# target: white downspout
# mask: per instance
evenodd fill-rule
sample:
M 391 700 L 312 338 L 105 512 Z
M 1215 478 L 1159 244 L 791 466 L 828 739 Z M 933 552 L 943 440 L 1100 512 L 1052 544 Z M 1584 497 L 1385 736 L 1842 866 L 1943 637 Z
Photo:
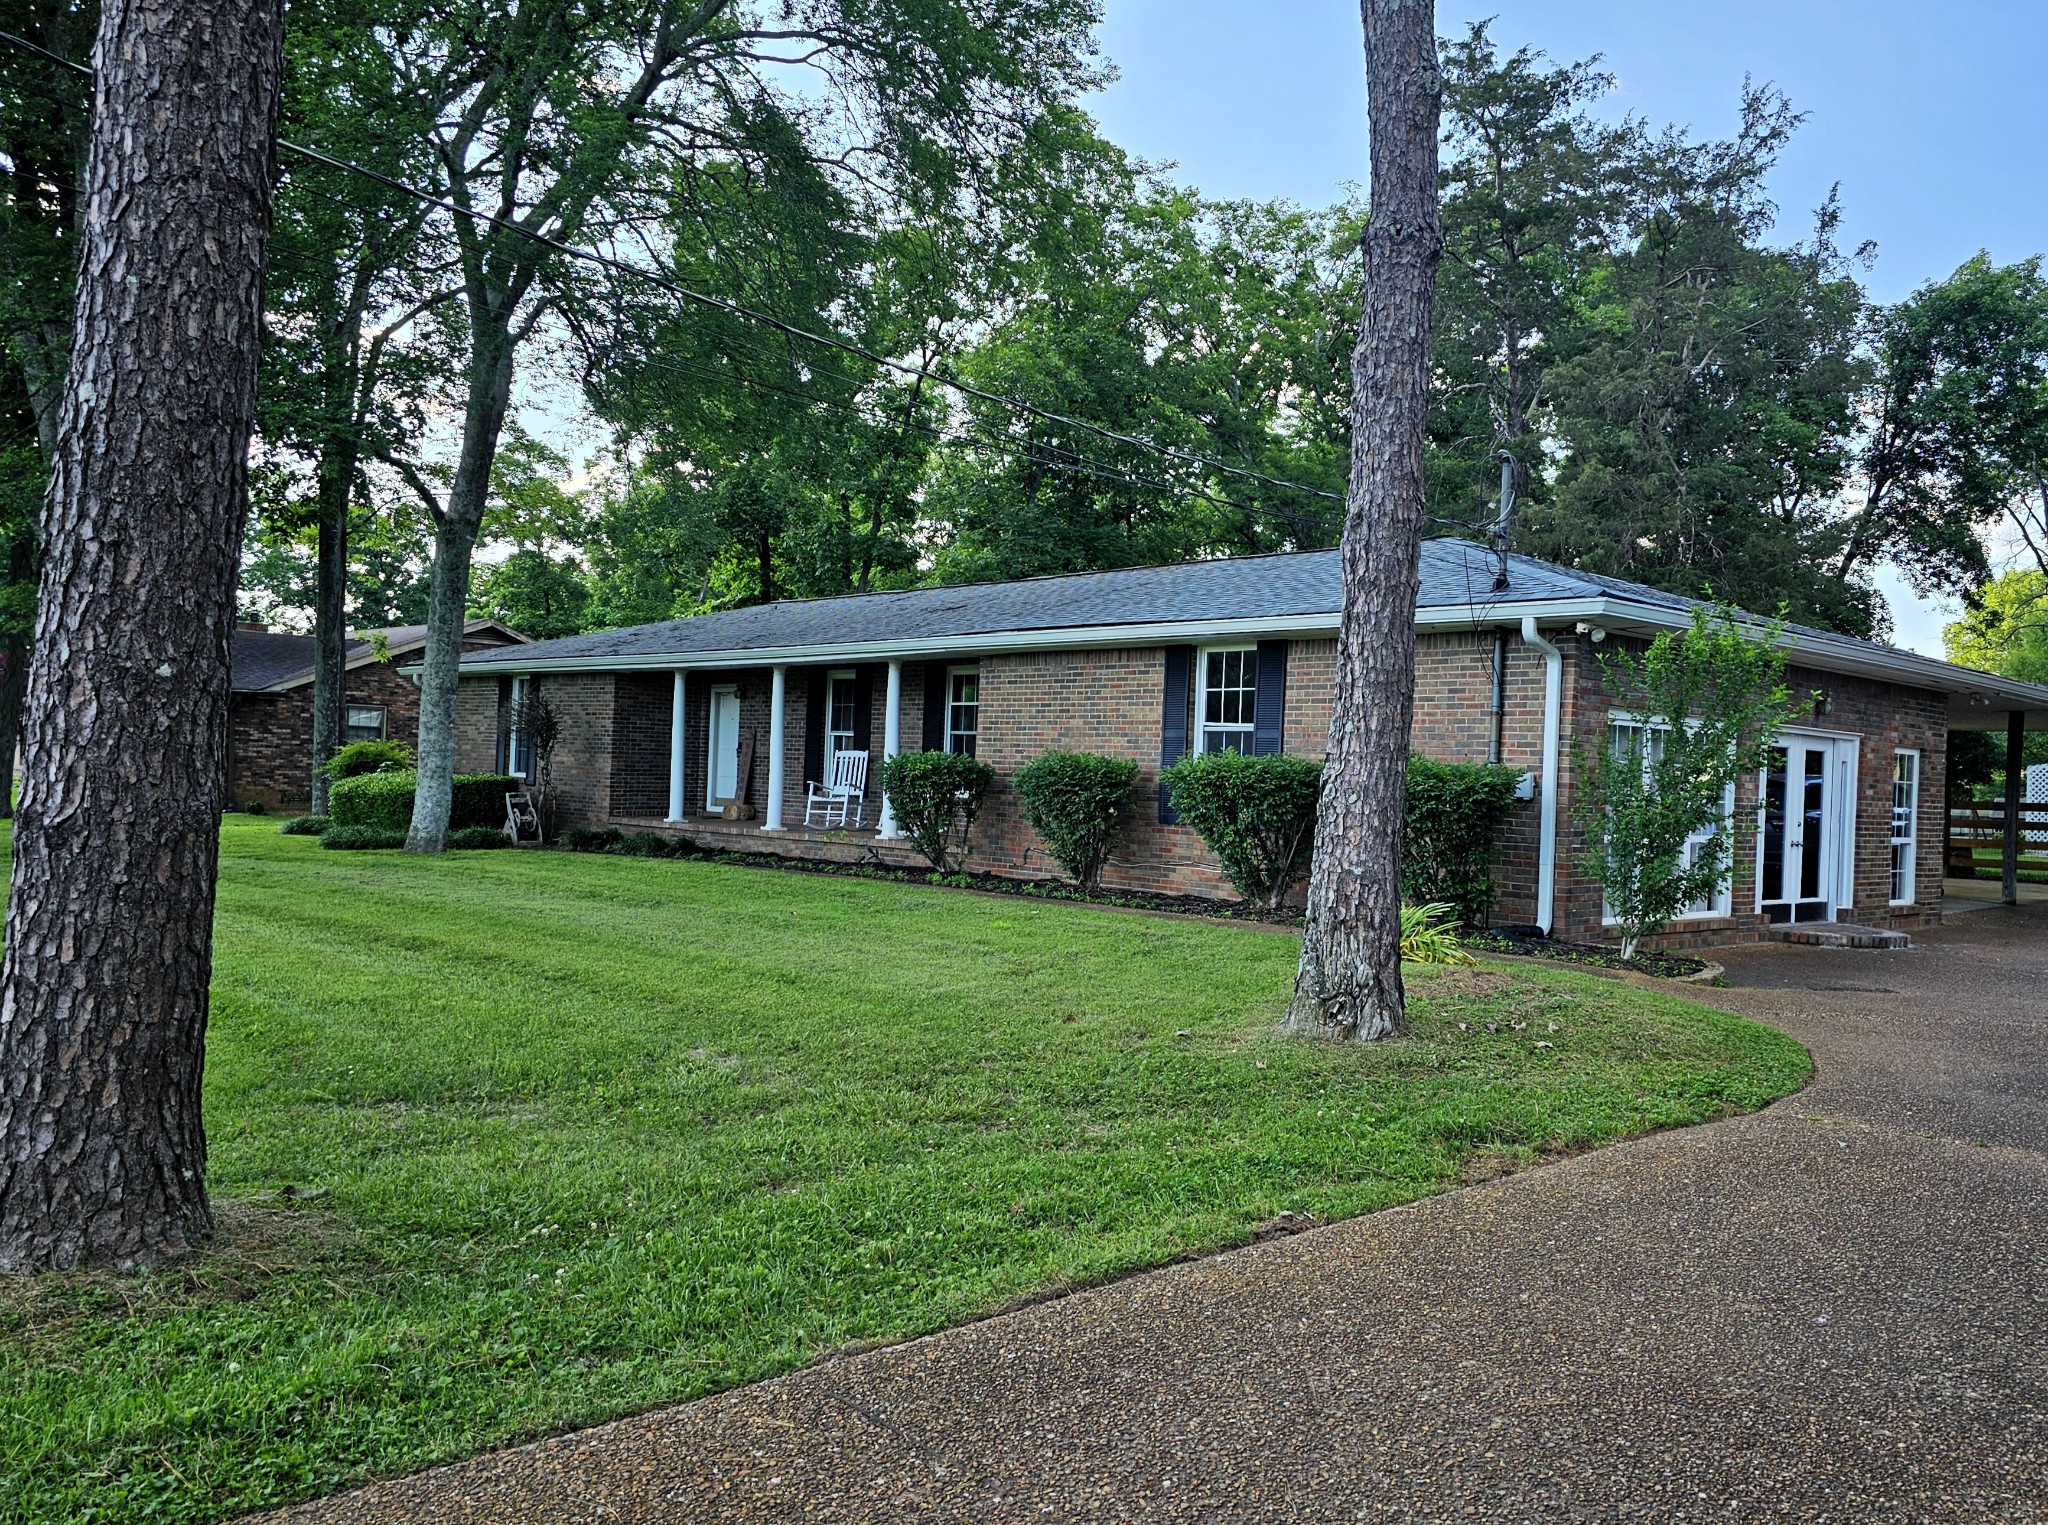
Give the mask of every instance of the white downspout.
M 1538 632 L 1535 616 L 1523 616 L 1521 633 L 1524 643 L 1544 653 L 1545 673 L 1542 755 L 1542 773 L 1539 789 L 1539 829 L 1536 919 L 1545 936 L 1553 931 L 1557 842 L 1557 786 L 1561 732 L 1563 658 L 1561 650 Z

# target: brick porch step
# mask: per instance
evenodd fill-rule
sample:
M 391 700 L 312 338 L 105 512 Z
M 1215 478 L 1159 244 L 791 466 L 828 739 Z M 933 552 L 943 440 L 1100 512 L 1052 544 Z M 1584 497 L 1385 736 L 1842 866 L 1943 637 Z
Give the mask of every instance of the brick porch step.
M 1802 945 L 1856 949 L 1899 949 L 1911 947 L 1910 938 L 1903 932 L 1838 922 L 1771 926 L 1769 933 L 1770 939 Z

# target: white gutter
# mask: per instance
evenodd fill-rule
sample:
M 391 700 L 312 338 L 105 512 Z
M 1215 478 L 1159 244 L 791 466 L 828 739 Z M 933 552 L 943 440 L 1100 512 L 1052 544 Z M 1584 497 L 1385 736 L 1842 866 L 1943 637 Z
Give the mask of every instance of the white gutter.
M 1535 615 L 1524 615 L 1520 626 L 1523 642 L 1544 653 L 1545 669 L 1541 783 L 1539 797 L 1539 846 L 1536 909 L 1537 924 L 1547 936 L 1553 930 L 1556 870 L 1558 774 L 1561 737 L 1562 683 L 1562 650 L 1539 634 Z

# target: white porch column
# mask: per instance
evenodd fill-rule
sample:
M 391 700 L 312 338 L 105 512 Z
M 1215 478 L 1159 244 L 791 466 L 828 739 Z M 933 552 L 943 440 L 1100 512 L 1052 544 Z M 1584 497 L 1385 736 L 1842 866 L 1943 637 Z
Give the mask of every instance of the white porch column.
M 772 670 L 771 709 L 766 810 L 763 831 L 779 831 L 783 829 L 783 807 L 786 692 L 786 667 L 777 664 Z
M 668 821 L 679 823 L 684 819 L 685 735 L 685 672 L 678 668 L 673 674 L 672 720 L 670 741 Z
M 888 663 L 885 701 L 884 762 L 896 756 L 900 749 L 900 716 L 902 673 L 902 660 L 892 660 Z M 878 835 L 888 840 L 901 836 L 895 820 L 892 807 L 885 792 L 878 824 Z

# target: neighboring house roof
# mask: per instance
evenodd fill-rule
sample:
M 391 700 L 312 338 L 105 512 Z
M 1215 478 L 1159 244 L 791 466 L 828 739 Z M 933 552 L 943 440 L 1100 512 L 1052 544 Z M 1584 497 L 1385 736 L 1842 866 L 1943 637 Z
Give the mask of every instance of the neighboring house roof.
M 231 687 L 234 692 L 282 692 L 313 681 L 316 639 L 310 635 L 238 629 L 233 632 L 231 647 Z M 381 637 L 390 656 L 401 657 L 424 648 L 428 627 L 418 624 L 351 633 L 346 652 L 346 669 L 353 670 L 378 659 L 377 637 Z M 495 619 L 481 618 L 465 622 L 464 635 L 497 634 L 510 644 L 526 643 L 526 637 Z
M 1334 635 L 1343 603 L 1339 552 L 1328 550 L 1220 559 L 994 583 L 790 601 L 467 654 L 464 672 L 631 669 L 857 660 L 1291 635 Z M 1528 616 L 1550 624 L 1587 622 L 1622 631 L 1647 632 L 1687 624 L 1699 601 L 1623 580 L 1513 555 L 1506 557 L 1507 586 L 1494 588 L 1499 561 L 1489 548 L 1459 538 L 1425 540 L 1421 554 L 1417 622 L 1425 630 L 1515 628 Z M 1878 643 L 1791 626 L 1787 633 L 1805 665 L 1937 688 L 1956 697 L 1951 724 L 2001 725 L 2009 708 L 2039 712 L 2035 724 L 2048 725 L 2048 687 L 1999 678 Z

